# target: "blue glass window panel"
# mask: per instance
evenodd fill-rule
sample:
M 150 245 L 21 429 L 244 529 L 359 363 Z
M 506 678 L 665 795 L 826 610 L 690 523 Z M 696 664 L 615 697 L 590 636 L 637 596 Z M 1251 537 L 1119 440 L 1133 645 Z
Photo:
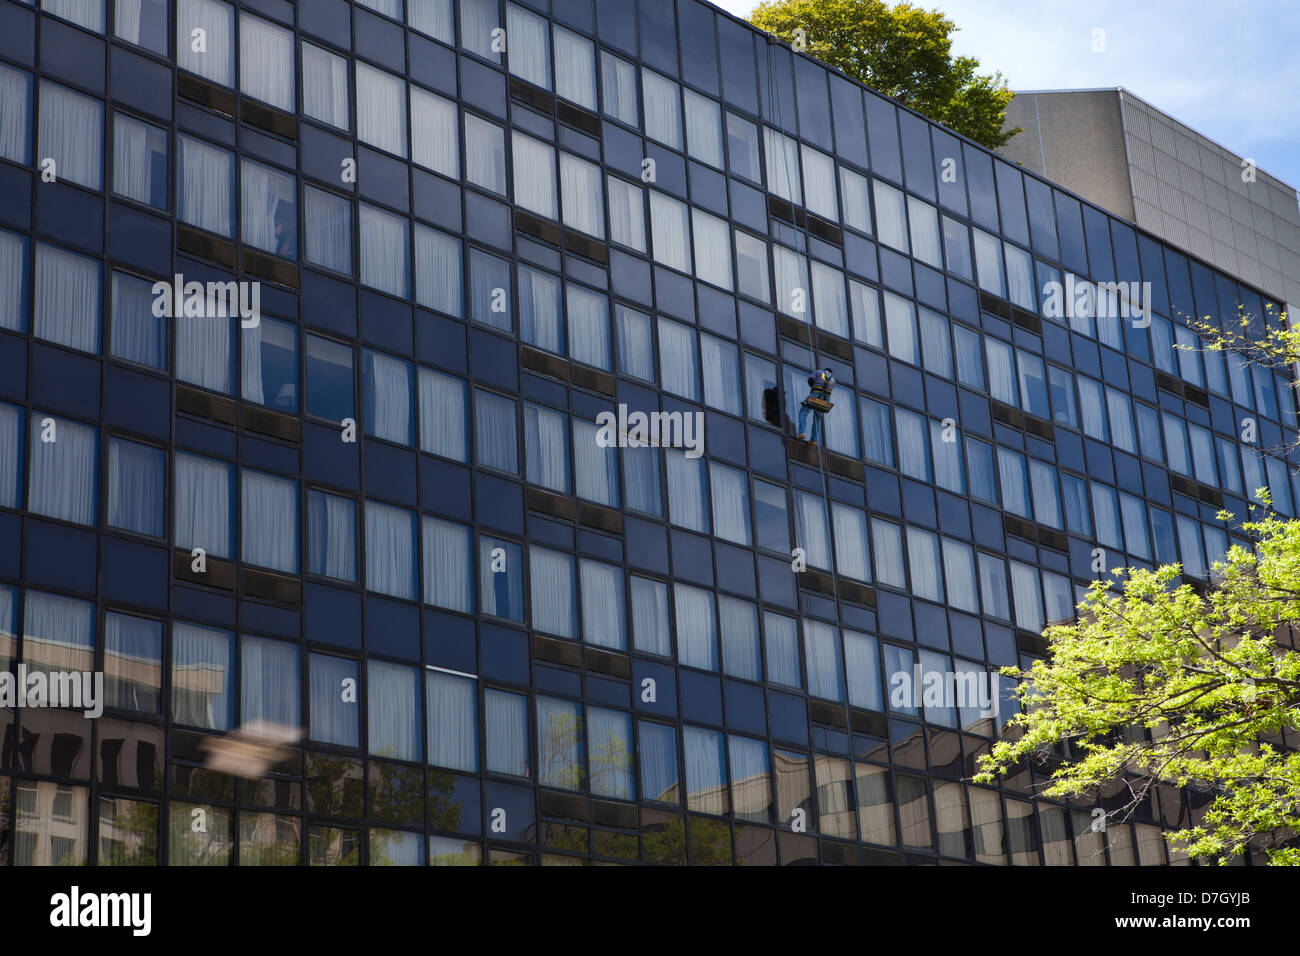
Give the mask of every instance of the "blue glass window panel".
M 653 336 L 649 316 L 623 305 L 616 305 L 615 310 L 615 321 L 617 341 L 619 371 L 624 374 L 647 381 L 655 381 Z
M 810 619 L 804 619 L 804 636 L 805 656 L 808 666 L 808 691 L 810 696 L 836 701 L 844 701 L 843 671 L 840 653 L 840 639 L 837 627 Z
M 234 237 L 235 209 L 235 173 L 234 154 L 185 135 L 177 135 L 177 197 L 179 218 L 184 222 L 200 229 L 230 238 Z
M 958 431 L 954 424 L 951 428 L 942 422 L 931 420 L 930 425 L 931 448 L 935 475 L 935 483 L 941 487 L 958 494 L 965 493 L 965 474 Z
M 1096 538 L 1102 545 L 1122 551 L 1123 545 L 1120 516 L 1114 489 L 1104 485 L 1091 483 L 1091 494 L 1096 526 Z
M 888 691 L 889 711 L 919 717 L 919 709 L 906 703 L 914 697 L 900 691 L 909 686 L 914 676 L 914 651 L 910 648 L 903 648 L 886 642 L 882 646 L 884 657 L 884 670 Z
M 1053 193 L 1056 210 L 1057 224 L 1061 247 L 1061 259 L 1066 268 L 1080 275 L 1086 275 L 1088 271 L 1087 251 L 1085 246 L 1080 204 L 1076 199 L 1054 188 Z
M 1053 207 L 1051 187 L 1031 177 L 1023 177 L 1028 213 L 1032 246 L 1036 252 L 1054 260 L 1059 258 L 1059 247 L 1056 231 L 1056 220 Z
M 688 811 L 717 815 L 725 814 L 728 810 L 727 775 L 725 759 L 724 737 L 722 733 L 688 725 L 682 727 L 685 761 L 686 802 Z
M 1155 461 L 1164 462 L 1163 447 L 1159 414 L 1155 409 L 1140 402 L 1135 402 L 1135 407 L 1139 450 L 1142 455 Z
M 1076 376 L 1083 430 L 1086 435 L 1099 441 L 1108 441 L 1108 430 L 1106 404 L 1102 385 L 1094 380 L 1083 376 Z
M 974 280 L 974 274 L 972 264 L 969 227 L 964 223 L 944 215 L 942 219 L 943 238 L 946 264 L 949 271 L 967 280 Z
M 230 730 L 233 723 L 235 699 L 235 643 L 233 633 L 177 621 L 172 624 L 171 699 L 172 718 L 176 723 L 212 730 Z
M 1020 405 L 1017 387 L 1017 380 L 1013 350 L 1009 345 L 992 338 L 986 338 L 985 343 L 988 365 L 988 376 L 990 393 L 994 399 L 1016 408 Z
M 1131 402 L 1127 394 L 1109 387 L 1105 389 L 1112 445 L 1123 451 L 1135 454 L 1138 450 Z
M 0 64 L 0 157 L 24 165 L 30 164 L 31 144 L 32 95 L 33 87 L 32 79 L 29 74 Z
M 930 481 L 929 440 L 925 417 L 896 406 L 895 411 L 895 421 L 898 439 L 899 459 L 899 469 L 905 475 L 923 481 Z
M 720 594 L 718 599 L 723 670 L 728 675 L 747 680 L 762 681 L 758 611 L 754 604 Z
M 961 325 L 952 325 L 955 345 L 957 376 L 957 381 L 983 391 L 985 384 L 981 336 L 973 330 Z
M 1204 578 L 1207 574 L 1201 534 L 1201 526 L 1193 519 L 1180 515 L 1176 519 L 1178 537 L 1184 575 L 1196 578 Z
M 423 726 L 421 677 L 419 669 L 372 659 L 368 663 L 367 677 L 368 721 L 368 749 L 371 754 L 400 760 L 419 761 L 423 755 Z
M 972 496 L 997 504 L 999 500 L 993 450 L 992 446 L 977 439 L 966 437 L 965 442 L 970 491 Z
M 168 135 L 164 130 L 120 113 L 114 113 L 113 189 L 116 194 L 161 209 L 168 208 Z M 4 72 L 0 70 L 0 98 L 3 98 Z
M 100 330 L 102 310 L 101 280 L 102 268 L 99 261 L 39 242 L 36 245 L 34 286 L 33 333 L 36 337 L 86 352 L 98 353 L 100 349 Z
M 631 616 L 634 646 L 637 651 L 666 657 L 671 656 L 671 626 L 668 605 L 668 590 L 665 582 L 634 576 L 630 580 Z
M 109 526 L 155 537 L 163 537 L 165 521 L 165 494 L 166 454 L 163 450 L 116 438 L 110 438 L 108 453 L 108 491 L 107 522 Z
M 528 720 L 528 697 L 489 689 L 484 692 L 484 727 L 486 758 L 486 769 L 490 772 L 528 778 L 530 774 Z M 472 708 L 467 722 L 472 732 Z
M 470 315 L 474 321 L 508 332 L 513 331 L 513 320 L 510 310 L 510 266 L 509 262 L 476 249 L 471 249 L 469 256 L 470 284 Z
M 1192 471 L 1190 462 L 1185 422 L 1164 411 L 1162 415 L 1163 428 L 1168 464 L 1171 469 L 1181 474 L 1190 476 Z
M 663 511 L 659 456 L 659 449 L 651 446 L 633 448 L 629 446 L 621 449 L 624 487 L 624 498 L 628 509 L 656 516 L 662 516 Z
M 718 669 L 717 623 L 713 592 L 676 582 L 674 586 L 674 597 L 678 660 L 682 665 L 713 671 Z
M 577 608 L 576 579 L 573 555 L 529 545 L 529 560 L 532 627 L 538 631 L 572 639 L 577 638 Z
M 1044 374 L 1044 368 L 1041 358 L 1021 350 L 1017 350 L 1017 362 L 1019 373 L 1019 384 L 1024 410 L 1038 417 L 1045 419 L 1051 417 L 1047 384 Z
M 293 324 L 263 317 L 256 326 L 242 326 L 242 394 L 245 401 L 270 406 L 280 411 L 292 414 L 298 411 L 298 362 L 297 329 Z
M 345 681 L 351 681 L 354 688 L 359 684 L 358 664 L 354 661 L 318 653 L 309 653 L 309 690 L 310 740 L 352 748 L 359 747 L 359 708 L 355 701 L 344 700 Z
M 693 401 L 699 401 L 699 362 L 694 330 L 684 325 L 661 318 L 658 323 L 660 362 L 662 373 L 662 384 L 665 391 Z
M 1232 441 L 1224 438 L 1216 438 L 1217 457 L 1222 477 L 1222 485 L 1224 489 L 1238 495 L 1243 494 L 1242 478 L 1238 456 L 1237 447 Z
M 19 508 L 22 500 L 24 429 L 25 414 L 23 409 L 6 403 L 0 403 L 0 507 Z
M 403 217 L 385 212 L 362 203 L 359 215 L 360 280 L 363 284 L 398 298 L 408 298 L 410 294 L 410 274 L 409 221 Z
M 40 102 L 38 122 L 38 153 L 41 160 L 52 159 L 58 180 L 77 184 L 93 190 L 101 190 L 103 180 L 104 106 L 102 102 L 47 81 L 40 83 Z
M 477 713 L 478 681 L 472 678 L 431 669 L 425 669 L 425 684 L 429 764 L 472 773 L 478 771 L 478 720 Z M 515 728 L 526 737 L 526 719 L 521 727 Z
M 458 461 L 468 461 L 468 436 L 467 386 L 463 379 L 421 367 L 419 371 L 420 431 L 420 446 L 422 451 Z
M 619 567 L 583 558 L 579 562 L 579 575 L 582 609 L 582 639 L 587 643 L 625 652 L 627 645 L 626 620 L 623 571 Z
M 1048 366 L 1050 396 L 1054 422 L 1078 428 L 1074 391 L 1074 376 L 1069 372 L 1056 366 Z
M 1150 543 L 1147 530 L 1148 526 L 1145 506 L 1142 500 L 1120 491 L 1120 510 L 1126 538 L 1126 548 L 1129 553 L 1145 560 L 1151 560 Z
M 860 398 L 860 407 L 864 457 L 868 460 L 892 468 L 894 464 L 893 440 L 890 407 L 870 399 Z
M 709 500 L 704 458 L 689 458 L 681 451 L 669 448 L 665 451 L 669 507 L 669 520 L 675 525 L 702 533 L 709 533 Z
M 1031 518 L 1029 489 L 1024 456 L 999 446 L 997 453 L 1003 506 L 1005 510 L 1025 518 Z
M 1023 245 L 1028 245 L 1030 240 L 1023 190 L 1023 176 L 1013 165 L 1000 160 L 994 160 L 994 165 L 997 188 L 997 196 L 1003 234 L 1008 238 Z
M 301 725 L 301 681 L 300 652 L 298 646 L 287 642 L 246 635 L 241 637 L 240 710 L 241 724 L 246 727 L 261 722 L 297 734 Z
M 305 242 L 304 257 L 306 261 L 347 275 L 352 274 L 352 204 L 347 198 L 304 185 L 304 228 Z
M 524 406 L 525 474 L 528 482 L 564 494 L 570 492 L 569 467 L 569 422 L 566 413 L 525 402 Z
M 668 803 L 680 803 L 681 782 L 678 767 L 677 734 L 675 727 L 642 721 L 639 724 L 639 740 L 638 753 L 641 777 L 641 791 L 643 799 L 653 802 Z
M 790 552 L 790 538 L 787 493 L 783 487 L 754 479 L 754 493 L 756 542 L 759 547 L 785 553 Z
M 106 612 L 104 625 L 104 704 L 108 707 L 148 714 L 159 714 L 162 706 L 163 630 L 162 622 L 126 614 Z
M 463 250 L 461 240 L 416 223 L 415 237 L 416 301 L 421 306 L 460 318 L 464 313 L 462 267 Z
M 1090 537 L 1092 530 L 1088 498 L 1088 490 L 1086 481 L 1070 474 L 1061 474 L 1064 508 L 1067 528 L 1072 532 Z
M 336 422 L 355 416 L 353 361 L 352 347 L 307 333 L 305 337 L 306 409 L 308 414 Z
M 1010 620 L 1010 610 L 1008 602 L 1006 565 L 1004 559 L 979 552 L 978 559 L 980 576 L 981 604 L 986 615 L 1003 620 Z
M 422 519 L 423 597 L 425 603 L 439 607 L 468 614 L 473 612 L 473 567 L 470 529 L 466 526 L 425 515 Z M 491 573 L 490 565 L 480 568 L 480 575 L 485 576 Z
M 1029 465 L 1030 481 L 1033 501 L 1035 521 L 1054 528 L 1062 528 L 1061 512 L 1057 481 L 1057 471 L 1052 465 L 1030 458 Z
M 479 559 L 480 603 L 484 613 L 498 617 L 521 622 L 524 618 L 523 553 L 520 545 L 485 535 L 479 535 Z

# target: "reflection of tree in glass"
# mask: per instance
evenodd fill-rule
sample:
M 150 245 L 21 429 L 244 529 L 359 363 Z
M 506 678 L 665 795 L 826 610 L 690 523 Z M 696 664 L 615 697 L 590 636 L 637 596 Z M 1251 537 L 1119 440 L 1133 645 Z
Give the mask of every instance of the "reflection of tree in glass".
M 158 805 L 145 802 L 114 799 L 109 801 L 112 805 L 112 815 L 108 819 L 101 813 L 100 822 L 100 845 L 99 864 L 117 866 L 152 866 L 158 863 Z M 105 836 L 106 827 L 111 828 L 111 838 Z
M 629 788 L 631 777 L 632 756 L 629 742 L 620 734 L 612 733 L 594 749 L 590 755 L 592 792 L 599 795 L 628 799 L 632 797 Z
M 551 712 L 545 716 L 545 726 L 539 728 L 539 746 L 540 782 L 545 785 L 572 790 L 581 790 L 584 778 L 584 769 L 582 765 L 582 717 L 576 714 Z
M 428 800 L 430 824 L 432 828 L 455 832 L 461 829 L 463 801 L 453 799 L 455 794 L 455 781 L 451 774 L 444 771 L 430 770 L 428 777 Z

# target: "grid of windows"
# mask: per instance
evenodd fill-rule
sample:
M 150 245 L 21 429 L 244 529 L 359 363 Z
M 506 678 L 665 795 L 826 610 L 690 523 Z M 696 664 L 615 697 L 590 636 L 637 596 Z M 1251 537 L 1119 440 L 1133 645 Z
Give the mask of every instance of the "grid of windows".
M 35 660 L 61 639 L 110 678 L 105 720 L 0 711 L 0 733 L 34 735 L 36 757 L 21 768 L 0 763 L 0 810 L 17 803 L 13 862 L 465 863 L 599 859 L 740 862 L 942 857 L 983 863 L 1166 862 L 1157 829 L 1177 818 L 1176 792 L 1144 821 L 1092 835 L 1087 813 L 1033 800 L 1028 774 L 992 789 L 961 784 L 1015 706 L 993 670 L 1023 661 L 1017 635 L 1069 617 L 1101 547 L 1107 568 L 1180 561 L 1200 580 L 1238 538 L 1214 518 L 1220 504 L 1240 515 L 1263 486 L 1283 515 L 1300 508 L 1300 489 L 1271 449 L 1297 438 L 1291 382 L 1195 347 L 1186 316 L 1273 315 L 1260 294 L 777 46 L 704 4 L 566 3 L 554 18 L 498 0 L 357 0 L 345 33 L 303 5 L 284 23 L 216 0 L 178 0 L 174 35 L 155 0 L 46 3 L 37 11 L 140 54 L 137 75 L 114 75 L 114 105 L 58 65 L 0 61 L 0 184 L 77 222 L 105 221 L 104 236 L 0 220 L 0 357 L 33 352 L 33 378 L 0 382 L 0 518 L 30 514 L 26 555 L 73 554 L 0 572 L 0 660 Z M 209 735 L 256 723 L 301 731 L 292 767 L 263 781 L 188 785 Z M 833 483 L 786 451 L 807 374 L 826 363 L 840 383 L 825 437 Z M 703 454 L 638 442 L 617 419 L 616 402 L 679 417 L 708 412 Z M 894 678 L 918 669 L 989 681 L 986 708 L 900 704 Z M 1149 312 L 1133 321 L 1121 293 L 1053 300 L 1051 287 L 1149 281 Z M 155 283 L 179 274 L 207 283 L 193 310 L 159 316 Z M 262 283 L 259 322 L 216 308 L 226 281 Z M 176 115 L 144 92 L 175 65 L 184 77 Z M 485 831 L 485 808 L 510 807 L 508 833 Z M 213 821 L 201 838 L 184 825 L 197 806 Z M 107 572 L 128 565 L 153 569 L 128 583 Z M 797 808 L 811 816 L 807 834 L 789 832 Z M 237 593 L 248 614 L 217 611 Z M 177 773 L 163 764 L 168 726 Z

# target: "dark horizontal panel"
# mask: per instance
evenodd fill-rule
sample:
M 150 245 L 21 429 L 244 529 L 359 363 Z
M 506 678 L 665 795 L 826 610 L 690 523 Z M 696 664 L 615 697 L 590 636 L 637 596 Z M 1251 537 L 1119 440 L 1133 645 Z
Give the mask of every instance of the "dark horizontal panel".
M 834 578 L 829 574 L 809 568 L 799 573 L 798 582 L 800 586 L 831 596 L 836 594 Z
M 256 597 L 296 606 L 301 605 L 301 583 L 298 579 L 267 571 L 244 568 L 241 574 L 241 592 L 247 596 Z
M 243 265 L 246 272 L 296 290 L 299 286 L 299 271 L 297 265 L 280 258 L 246 247 L 243 251 Z
M 582 646 L 572 641 L 546 637 L 539 635 L 534 635 L 533 644 L 533 655 L 537 659 L 579 668 L 582 663 Z
M 243 410 L 243 429 L 295 443 L 300 441 L 300 423 L 297 418 L 253 405 L 244 405 Z
M 1024 421 L 1020 411 L 997 401 L 992 401 L 994 420 L 1019 428 L 1023 427 Z
M 570 365 L 570 378 L 573 385 L 599 392 L 612 398 L 616 393 L 616 381 L 612 375 L 583 365 Z
M 1182 476 L 1171 474 L 1170 477 L 1171 487 L 1177 492 L 1193 498 L 1199 498 L 1200 494 L 1200 489 L 1197 483 L 1192 480 Z
M 241 101 L 240 118 L 245 122 L 285 138 L 297 141 L 297 122 L 293 116 L 271 107 L 245 99 Z
M 565 251 L 600 264 L 607 266 L 609 261 L 608 248 L 601 242 L 568 229 L 564 229 L 564 245 Z
M 850 725 L 853 732 L 880 738 L 888 738 L 888 727 L 887 720 L 884 715 L 850 708 Z
M 806 219 L 808 232 L 817 237 L 838 246 L 843 246 L 843 236 L 841 228 L 808 212 Z
M 589 817 L 588 804 L 586 798 L 578 795 L 563 793 L 547 790 L 542 790 L 540 794 L 540 810 L 542 815 L 580 821 L 586 821 Z
M 1023 416 L 1023 426 L 1027 432 L 1031 434 L 1049 441 L 1054 441 L 1054 427 L 1052 423 L 1026 413 Z
M 1004 319 L 1011 319 L 1011 306 L 1008 301 L 980 290 L 979 299 L 981 309 Z
M 839 597 L 843 600 L 872 607 L 876 606 L 876 596 L 874 588 L 855 582 L 840 579 L 838 583 Z
M 830 725 L 846 730 L 848 725 L 844 706 L 820 700 L 812 699 L 809 703 L 811 721 L 815 723 Z
M 236 589 L 237 576 L 234 564 L 218 558 L 205 556 L 204 562 L 205 570 L 201 572 L 193 571 L 193 564 L 195 559 L 190 552 L 175 551 L 173 568 L 175 578 L 179 581 L 185 581 L 232 591 Z
M 1182 396 L 1184 392 L 1183 383 L 1170 374 L 1156 370 L 1156 380 L 1158 387 L 1177 395 Z
M 238 424 L 238 407 L 234 401 L 179 383 L 176 387 L 176 407 L 177 411 L 209 419 L 232 427 Z
M 1048 641 L 1041 636 L 1032 632 L 1018 629 L 1016 633 L 1018 649 L 1025 653 L 1044 658 L 1048 652 Z
M 595 138 L 601 138 L 601 121 L 598 116 L 575 105 L 562 101 L 558 101 L 556 109 L 557 117 L 561 122 L 574 127 Z
M 232 242 L 179 223 L 177 229 L 177 246 L 181 250 L 224 265 L 231 269 L 238 268 L 238 247 Z
M 511 77 L 509 83 L 509 94 L 510 98 L 522 104 L 550 115 L 555 113 L 555 101 L 553 96 L 548 92 L 532 85 L 516 77 Z
M 232 117 L 236 116 L 237 99 L 234 93 L 189 74 L 177 72 L 177 92 L 181 97 L 203 106 L 222 112 Z
M 1010 309 L 1012 321 L 1018 326 L 1036 334 L 1041 333 L 1041 319 L 1035 314 L 1016 306 L 1011 306 Z
M 1210 408 L 1210 402 L 1209 393 L 1205 390 L 1190 384 L 1184 383 L 1183 388 L 1184 397 L 1188 400 L 1200 405 L 1206 408 Z
M 569 363 L 562 358 L 525 346 L 521 346 L 521 364 L 526 369 L 539 372 L 558 379 L 567 382 L 569 377 Z
M 828 451 L 826 456 L 830 470 L 839 476 L 861 481 L 865 481 L 865 469 L 862 463 L 844 456 Z
M 853 362 L 854 357 L 852 344 L 846 340 L 820 329 L 816 333 L 817 348 L 820 352 L 832 355 L 846 362 Z
M 516 230 L 554 246 L 559 247 L 562 241 L 562 233 L 559 227 L 553 223 L 516 208 L 514 215 L 515 226 Z
M 795 217 L 794 208 L 792 204 L 773 195 L 768 195 L 768 202 L 769 214 L 773 217 L 790 224 L 795 224 Z
M 796 438 L 792 436 L 786 436 L 787 455 L 793 460 L 816 467 L 820 467 L 820 458 L 818 452 L 819 446 Z
M 596 824 L 619 827 L 627 829 L 637 829 L 639 825 L 639 819 L 638 808 L 634 805 L 602 800 L 593 799 L 591 805 L 591 821 Z
M 1037 538 L 1040 545 L 1065 553 L 1069 552 L 1069 544 L 1067 536 L 1061 532 L 1047 527 L 1037 526 Z
M 1003 514 L 1004 532 L 1032 542 L 1037 542 L 1037 526 L 1031 522 L 1009 514 Z
M 1217 507 L 1222 507 L 1224 502 L 1222 492 L 1218 489 L 1203 484 L 1199 484 L 1199 496 L 1202 501 Z
M 597 672 L 624 679 L 630 677 L 630 659 L 625 655 L 593 647 L 586 647 L 584 656 L 587 670 Z
M 822 861 L 827 864 L 846 866 L 861 866 L 861 856 L 859 848 L 856 844 L 852 844 L 823 840 L 822 845 Z
M 541 512 L 567 520 L 572 520 L 574 516 L 573 509 L 573 502 L 569 499 L 531 486 L 528 490 L 527 501 L 528 509 Z
M 623 528 L 621 513 L 604 507 L 584 502 L 579 502 L 578 509 L 578 519 L 581 524 L 616 534 L 622 534 Z

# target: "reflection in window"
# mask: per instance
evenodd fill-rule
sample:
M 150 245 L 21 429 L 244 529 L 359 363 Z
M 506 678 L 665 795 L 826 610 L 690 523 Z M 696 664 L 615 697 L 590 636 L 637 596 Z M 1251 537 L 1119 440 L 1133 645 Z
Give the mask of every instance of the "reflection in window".
M 232 726 L 234 706 L 234 633 L 176 621 L 172 626 L 172 658 L 171 677 L 172 719 L 177 723 L 213 730 L 229 730 Z
M 540 785 L 570 790 L 581 790 L 584 780 L 584 731 L 581 705 L 575 702 L 537 696 L 538 777 Z
M 719 815 L 727 813 L 729 809 L 723 733 L 687 725 L 682 727 L 685 759 L 684 772 L 687 795 L 687 807 L 689 811 Z
M 768 823 L 772 810 L 768 748 L 764 741 L 728 734 L 728 747 L 731 769 L 731 794 L 733 811 L 736 818 L 747 822 Z
M 160 714 L 162 683 L 161 679 L 163 634 L 161 622 L 122 613 L 106 612 L 104 622 L 104 706 L 146 714 Z
M 422 733 L 421 694 L 419 671 L 415 668 L 372 659 L 368 663 L 367 677 L 368 727 L 369 732 L 368 749 L 371 754 L 417 762 L 422 756 Z
M 589 773 L 590 785 L 593 795 L 629 800 L 635 797 L 632 773 L 632 754 L 631 719 L 629 714 L 591 706 L 588 710 L 585 732 L 590 768 Z

